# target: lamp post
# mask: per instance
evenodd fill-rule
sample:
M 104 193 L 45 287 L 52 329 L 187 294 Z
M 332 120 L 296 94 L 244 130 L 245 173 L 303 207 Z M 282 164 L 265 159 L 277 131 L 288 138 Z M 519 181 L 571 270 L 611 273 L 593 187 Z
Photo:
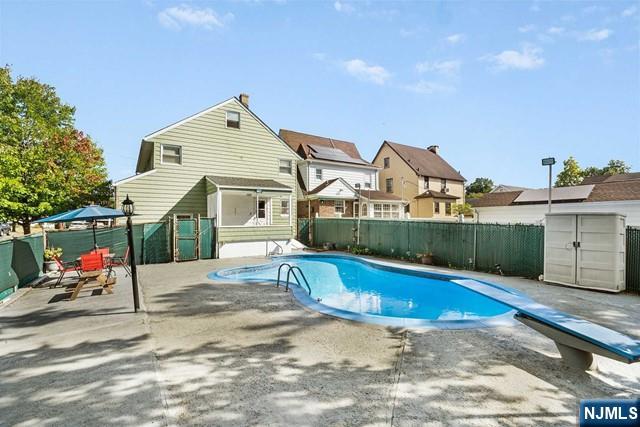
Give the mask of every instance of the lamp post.
M 134 247 L 132 216 L 134 212 L 134 203 L 127 194 L 126 198 L 122 203 L 122 210 L 127 218 L 127 231 L 129 251 L 129 261 L 131 270 L 133 294 L 134 306 L 134 312 L 137 312 L 139 308 L 139 299 L 138 282 L 137 271 Z
M 360 222 L 362 210 L 361 195 L 361 187 L 360 183 L 355 183 L 355 187 L 358 193 L 358 210 L 357 231 L 357 239 L 356 244 L 358 248 L 360 245 Z
M 551 157 L 546 158 L 542 159 L 542 165 L 545 166 L 549 166 L 548 185 L 548 210 L 549 214 L 551 212 L 552 200 L 552 166 L 556 163 L 555 158 Z

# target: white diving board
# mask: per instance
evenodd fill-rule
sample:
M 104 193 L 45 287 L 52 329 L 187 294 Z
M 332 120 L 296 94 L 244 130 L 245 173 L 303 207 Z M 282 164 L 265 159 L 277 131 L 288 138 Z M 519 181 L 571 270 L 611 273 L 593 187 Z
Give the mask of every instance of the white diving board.
M 586 369 L 594 367 L 592 353 L 627 363 L 640 362 L 640 341 L 605 327 L 572 316 L 536 302 L 525 296 L 510 292 L 503 289 L 473 280 L 451 280 L 457 284 L 486 297 L 510 307 L 517 311 L 515 318 L 533 329 L 554 340 L 563 358 L 570 364 L 581 369 Z

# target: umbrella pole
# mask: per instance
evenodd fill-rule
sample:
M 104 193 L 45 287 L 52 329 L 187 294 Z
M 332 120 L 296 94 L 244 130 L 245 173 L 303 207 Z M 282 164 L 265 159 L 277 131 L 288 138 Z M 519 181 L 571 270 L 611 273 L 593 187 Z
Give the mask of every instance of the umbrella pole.
M 97 221 L 93 220 L 93 235 L 94 245 L 94 249 L 98 249 L 97 241 L 96 236 L 96 222 Z

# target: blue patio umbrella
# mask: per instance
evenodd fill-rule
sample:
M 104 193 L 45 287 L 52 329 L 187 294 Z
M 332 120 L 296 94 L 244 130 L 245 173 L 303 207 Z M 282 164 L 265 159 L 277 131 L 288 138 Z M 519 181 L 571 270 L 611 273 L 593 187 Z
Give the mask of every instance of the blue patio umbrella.
M 97 244 L 95 230 L 95 220 L 102 219 L 110 219 L 126 216 L 122 210 L 108 208 L 96 205 L 91 205 L 85 207 L 72 210 L 34 221 L 34 223 L 55 223 L 77 221 L 93 221 L 93 231 L 94 247 L 97 248 Z

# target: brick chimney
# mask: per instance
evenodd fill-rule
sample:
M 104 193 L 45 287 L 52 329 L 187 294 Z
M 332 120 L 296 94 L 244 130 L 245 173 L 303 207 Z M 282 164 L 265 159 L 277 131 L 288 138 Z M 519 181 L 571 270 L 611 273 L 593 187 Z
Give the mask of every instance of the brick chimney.
M 437 145 L 432 145 L 428 147 L 427 146 L 427 151 L 428 150 L 435 154 L 439 154 L 439 146 Z
M 242 104 L 247 108 L 249 108 L 249 95 L 245 93 L 241 93 L 239 96 L 239 99 Z

